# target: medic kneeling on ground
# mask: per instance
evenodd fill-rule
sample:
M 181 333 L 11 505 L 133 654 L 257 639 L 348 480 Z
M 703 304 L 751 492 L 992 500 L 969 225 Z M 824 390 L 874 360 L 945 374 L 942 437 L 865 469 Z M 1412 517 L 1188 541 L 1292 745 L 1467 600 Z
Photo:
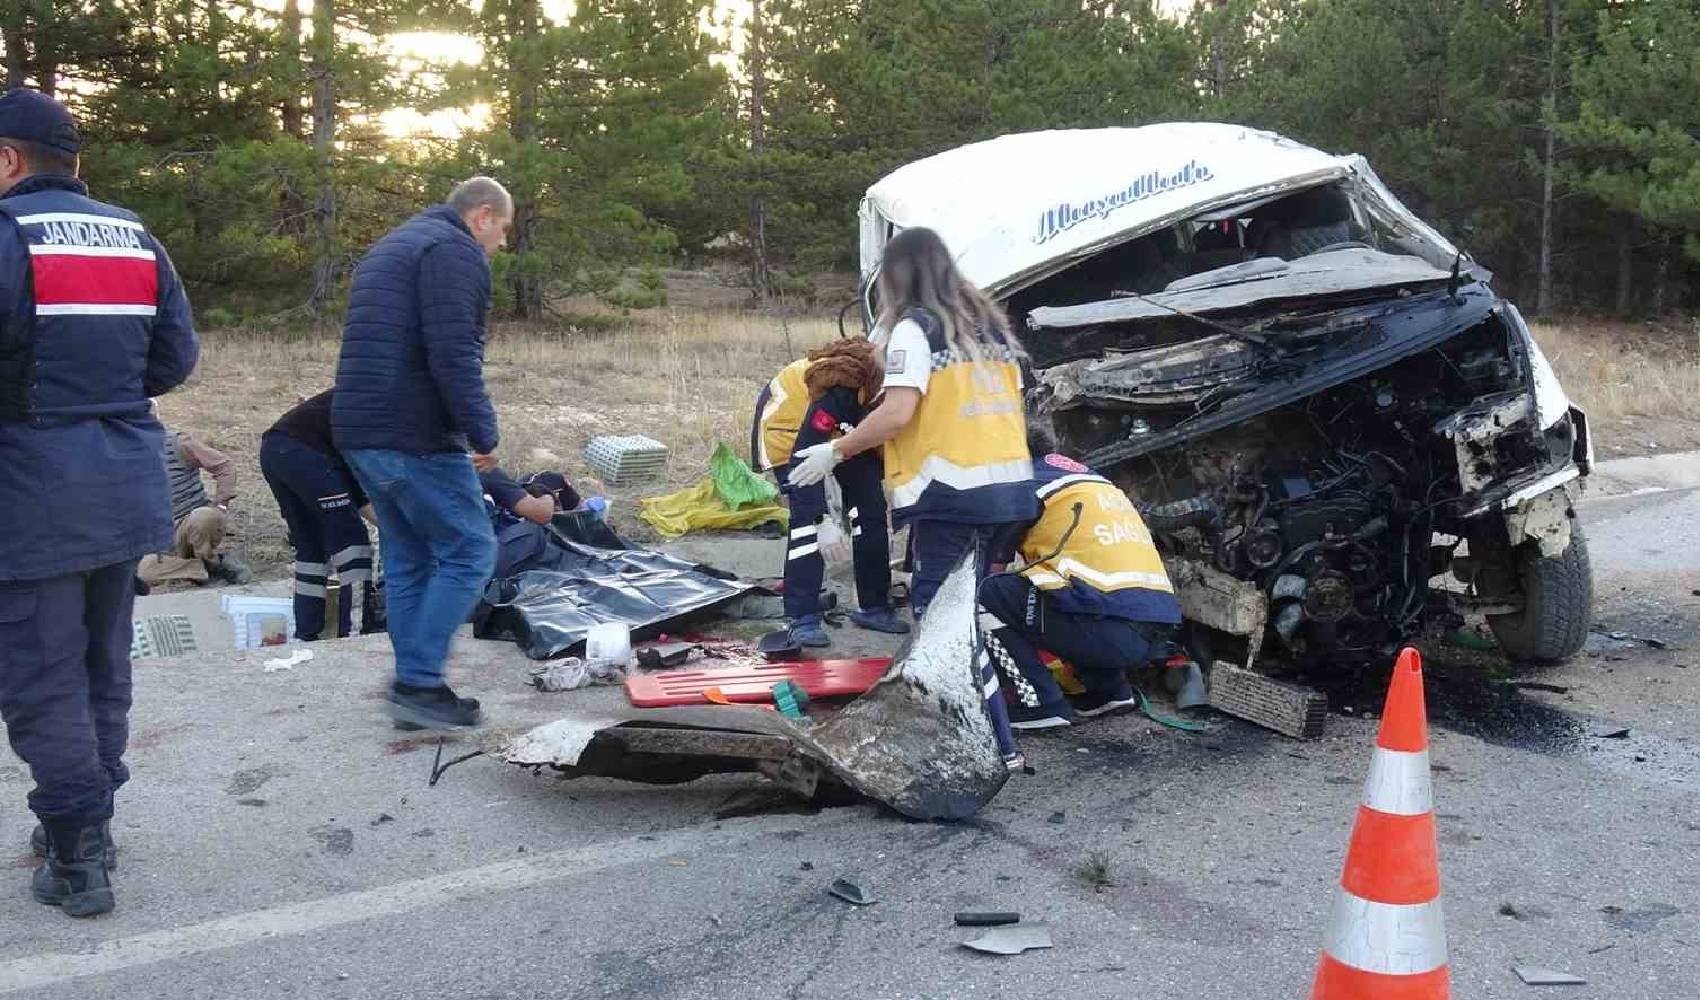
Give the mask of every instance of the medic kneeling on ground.
M 803 449 L 832 440 L 863 419 L 867 404 L 879 393 L 884 374 L 876 346 L 860 336 L 824 345 L 782 369 L 758 397 L 752 434 L 752 463 L 758 471 L 773 471 L 789 502 L 790 518 L 784 573 L 783 602 L 791 639 L 804 647 L 825 647 L 831 644 L 823 623 L 821 597 L 826 555 L 842 552 L 846 545 L 835 498 L 829 498 L 829 487 L 834 481 L 848 510 L 858 607 L 849 617 L 860 628 L 900 635 L 911 630 L 890 608 L 890 556 L 882 462 L 874 450 L 837 464 L 828 481 L 793 487 L 787 483 L 793 456 Z
M 1091 718 L 1133 709 L 1138 703 L 1126 673 L 1158 656 L 1181 617 L 1178 601 L 1148 529 L 1125 492 L 1080 463 L 1054 452 L 1053 443 L 1042 429 L 1029 427 L 1029 446 L 1034 458 L 1033 488 L 1042 506 L 1038 520 L 1028 527 L 1019 545 L 1022 569 L 989 577 L 981 589 L 981 606 L 1003 625 L 988 636 L 991 651 L 1007 671 L 1012 665 L 1030 685 L 1038 705 L 1019 704 L 1010 709 L 1012 729 L 1035 730 L 1069 726 L 1076 718 Z M 1070 664 L 1087 693 L 1071 704 L 1038 655 L 1040 648 Z

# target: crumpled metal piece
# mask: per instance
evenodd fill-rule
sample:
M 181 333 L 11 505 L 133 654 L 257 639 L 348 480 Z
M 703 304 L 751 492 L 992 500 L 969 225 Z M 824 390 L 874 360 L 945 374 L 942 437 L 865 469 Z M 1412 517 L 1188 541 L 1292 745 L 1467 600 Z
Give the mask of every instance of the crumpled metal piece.
M 744 706 L 624 711 L 615 716 L 581 720 L 566 719 L 534 729 L 508 745 L 499 755 L 510 762 L 528 766 L 547 765 L 575 776 L 601 775 L 642 781 L 646 761 L 609 751 L 618 738 L 597 739 L 604 731 L 635 722 L 692 731 L 751 733 L 789 740 L 789 756 L 761 768 L 791 787 L 810 786 L 823 773 L 904 815 L 928 821 L 970 818 L 995 796 L 1010 776 L 997 748 L 977 674 L 974 652 L 975 572 L 968 558 L 943 583 L 927 614 L 875 686 L 838 713 L 805 728 L 774 712 Z M 691 768 L 678 769 L 678 776 L 648 780 L 687 780 L 707 772 L 756 770 L 751 762 L 695 759 Z

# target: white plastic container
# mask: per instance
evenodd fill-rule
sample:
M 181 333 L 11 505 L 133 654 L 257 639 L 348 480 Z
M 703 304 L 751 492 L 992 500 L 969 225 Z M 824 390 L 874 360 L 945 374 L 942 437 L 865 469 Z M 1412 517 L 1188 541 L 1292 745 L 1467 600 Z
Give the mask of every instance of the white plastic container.
M 292 599 L 241 595 L 222 595 L 220 608 L 230 619 L 233 626 L 235 646 L 239 649 L 250 649 L 285 644 L 294 638 L 295 630 Z
M 617 622 L 606 622 L 592 626 L 587 635 L 584 660 L 591 664 L 604 663 L 627 667 L 632 665 L 634 659 L 629 625 Z

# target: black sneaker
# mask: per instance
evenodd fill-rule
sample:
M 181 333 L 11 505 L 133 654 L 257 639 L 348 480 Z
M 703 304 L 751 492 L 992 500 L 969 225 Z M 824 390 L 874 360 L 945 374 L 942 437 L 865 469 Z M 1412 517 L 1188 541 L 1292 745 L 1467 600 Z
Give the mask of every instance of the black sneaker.
M 1067 706 L 1059 706 L 1031 708 L 1020 705 L 1011 705 L 1008 709 L 1011 728 L 1015 730 L 1030 731 L 1069 727 L 1072 723 L 1071 714 Z
M 424 729 L 439 730 L 477 726 L 482 722 L 480 704 L 476 699 L 459 698 L 447 685 L 433 688 L 414 687 L 397 682 L 392 684 L 388 699 L 390 714 L 397 729 L 412 731 Z
M 1073 700 L 1072 704 L 1076 714 L 1083 718 L 1094 718 L 1128 712 L 1136 709 L 1140 702 L 1130 686 L 1124 685 L 1122 689 L 1110 692 L 1089 692 Z

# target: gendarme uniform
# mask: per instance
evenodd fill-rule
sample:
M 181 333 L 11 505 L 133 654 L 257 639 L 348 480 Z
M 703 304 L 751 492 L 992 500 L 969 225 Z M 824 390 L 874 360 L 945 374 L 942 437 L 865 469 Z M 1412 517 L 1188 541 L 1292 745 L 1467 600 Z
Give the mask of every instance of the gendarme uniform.
M 133 213 L 89 198 L 84 184 L 70 176 L 36 174 L 0 193 L 0 706 L 11 745 L 32 771 L 31 808 L 42 821 L 53 855 L 36 876 L 36 897 L 80 915 L 111 907 L 102 857 L 114 791 L 128 778 L 123 759 L 131 694 L 130 649 L 134 571 L 140 556 L 170 547 L 172 531 L 161 428 L 147 401 L 185 381 L 198 357 L 188 304 L 165 252 Z M 34 91 L 14 90 L 0 97 L 0 135 L 75 153 L 79 144 L 75 127 L 64 107 Z M 66 881 L 72 863 L 81 864 L 74 883 Z

